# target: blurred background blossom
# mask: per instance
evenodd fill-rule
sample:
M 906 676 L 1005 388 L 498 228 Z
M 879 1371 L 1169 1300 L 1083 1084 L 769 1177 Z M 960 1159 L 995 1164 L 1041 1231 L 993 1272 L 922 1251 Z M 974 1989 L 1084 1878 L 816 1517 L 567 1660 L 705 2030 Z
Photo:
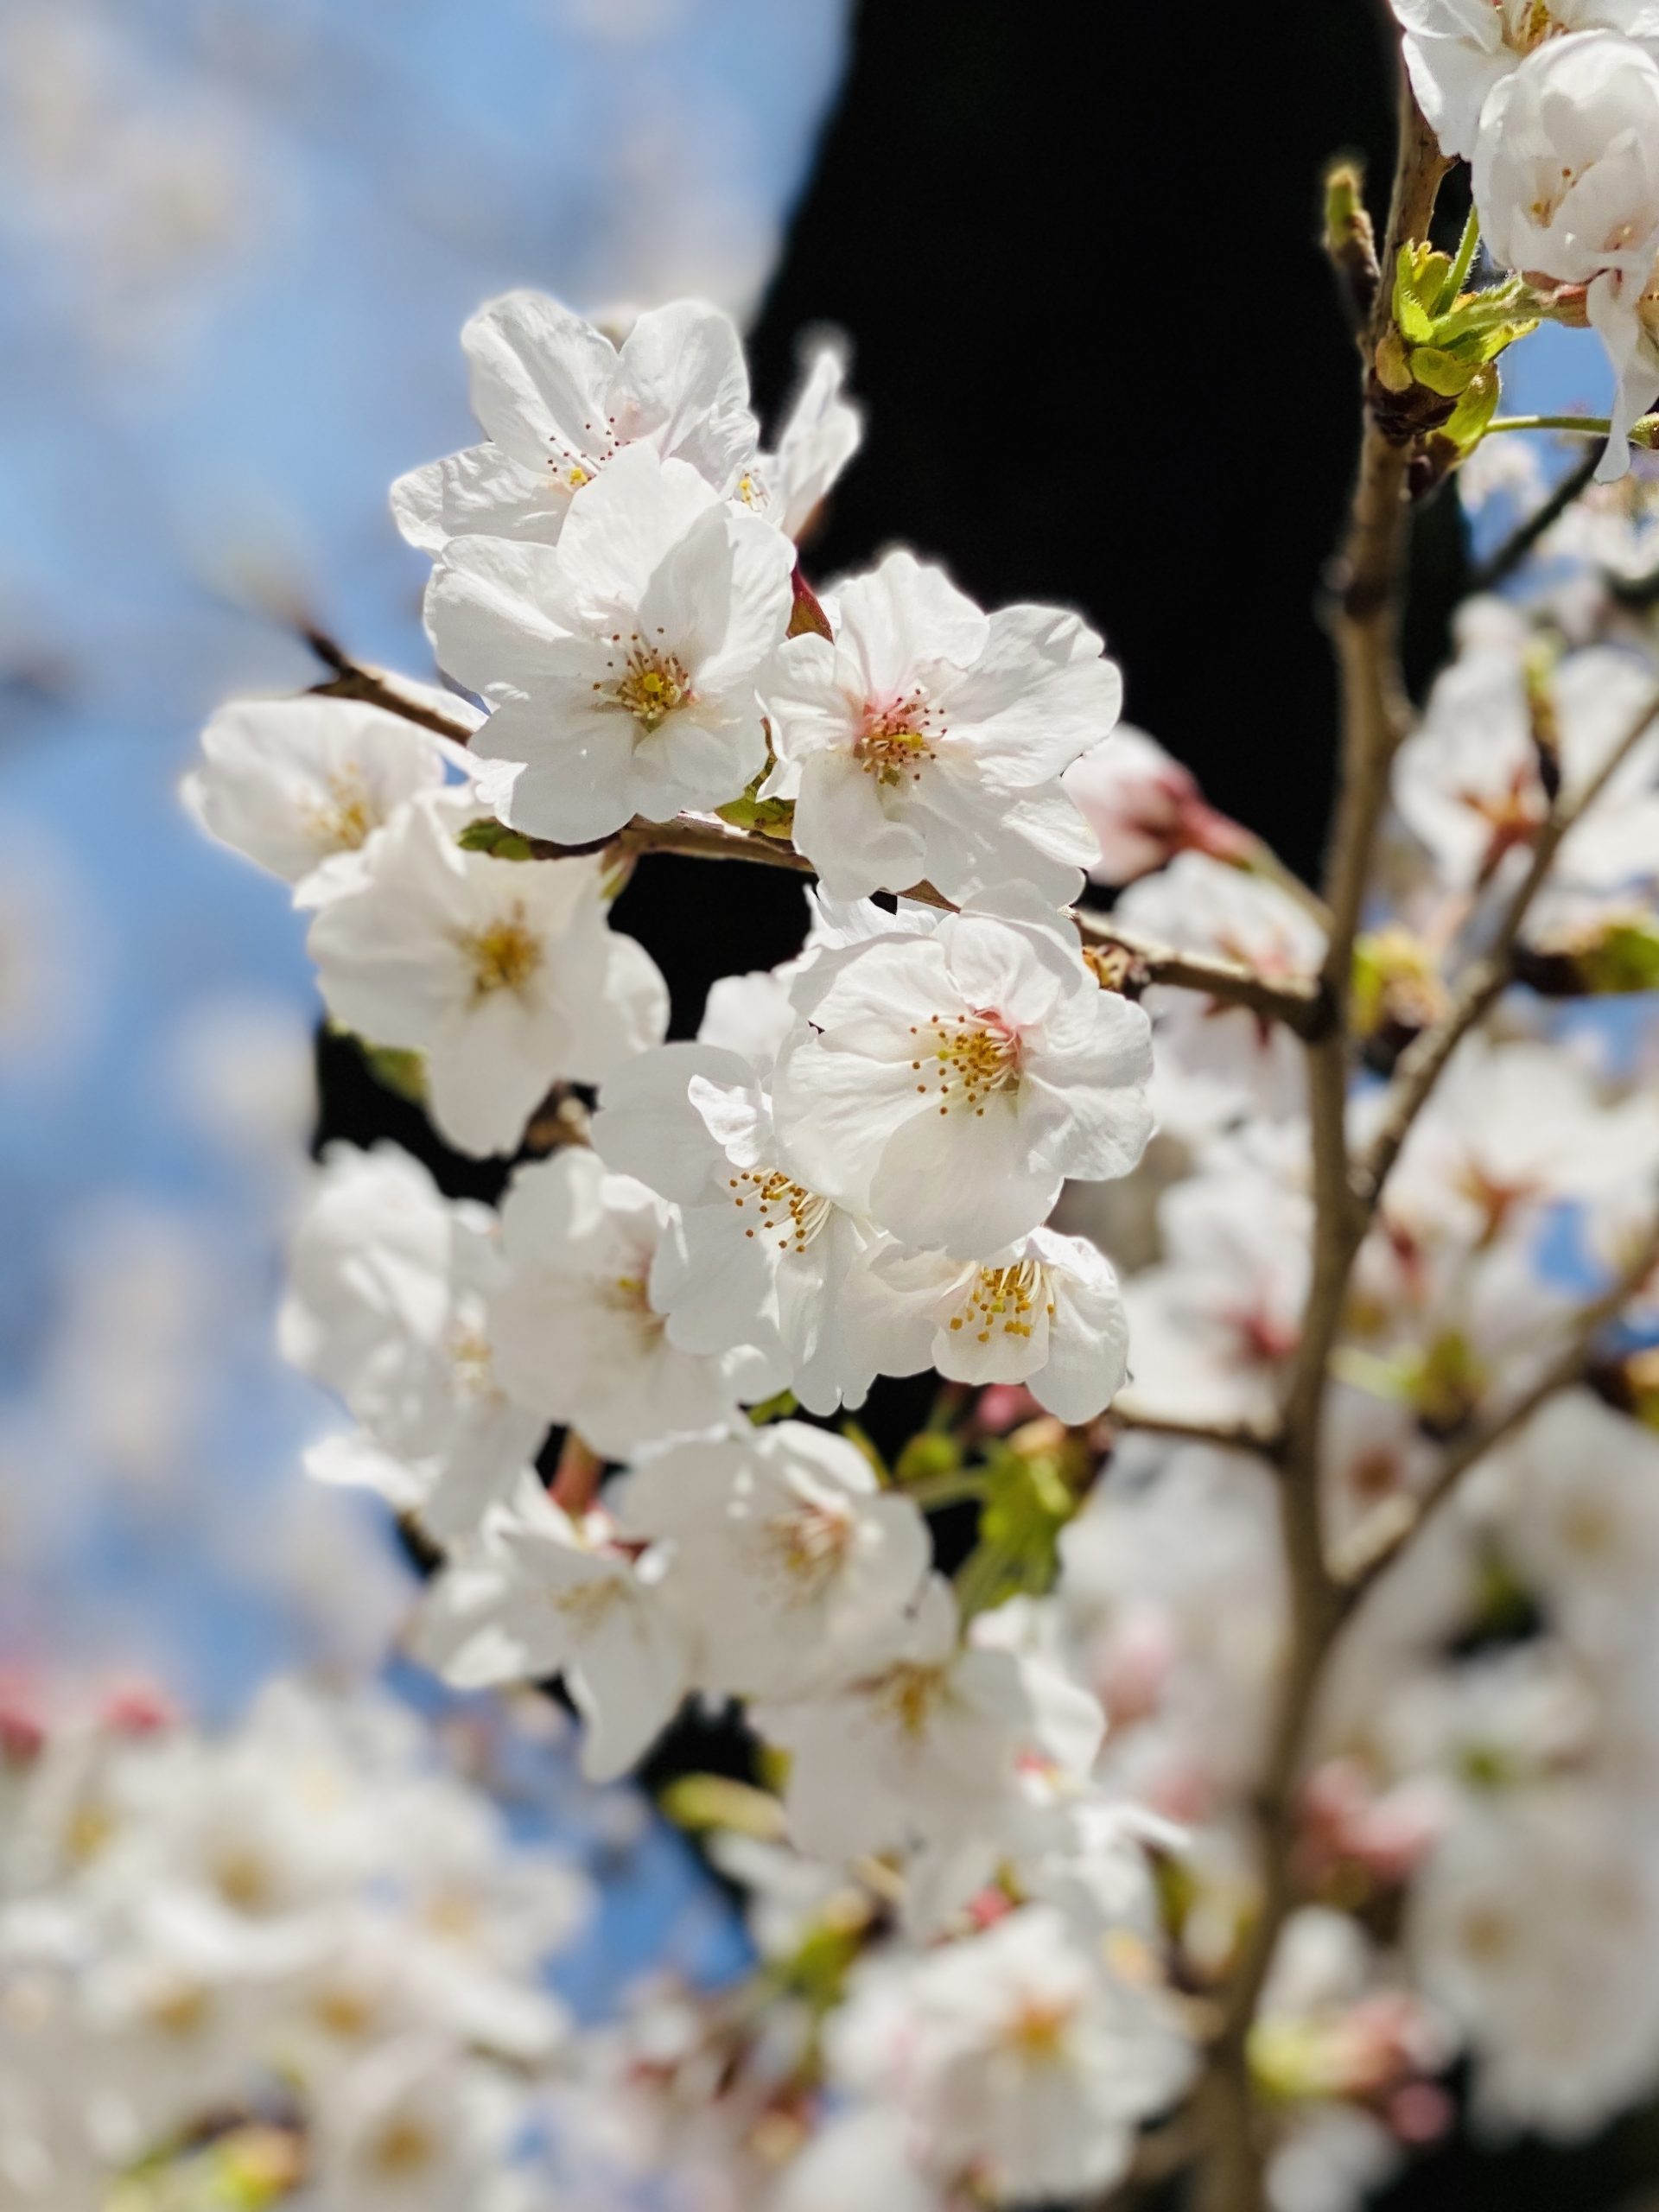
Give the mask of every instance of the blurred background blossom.
M 264 883 L 199 836 L 176 804 L 176 783 L 207 711 L 230 691 L 296 689 L 320 673 L 297 632 L 313 623 L 367 657 L 422 671 L 421 561 L 398 542 L 385 511 L 392 477 L 469 436 L 458 327 L 480 301 L 512 284 L 537 284 L 589 307 L 698 293 L 745 315 L 758 302 L 842 67 L 844 0 L 0 0 L 0 1669 L 10 1680 L 72 1670 L 89 1681 L 144 1677 L 204 1714 L 228 1717 L 276 1670 L 374 1666 L 406 1604 L 411 1576 L 375 1508 L 303 1480 L 299 1453 L 329 1413 L 275 1357 L 271 1325 L 281 1237 L 315 1116 L 310 1039 L 316 1010 L 297 929 Z M 641 1966 L 718 1974 L 737 1940 L 677 1847 L 626 1796 L 585 1790 L 556 1755 L 563 1724 L 545 1707 L 530 1718 L 449 1712 L 445 1728 L 493 1734 L 487 1779 L 607 1866 L 601 1912 L 565 1966 L 579 2004 Z

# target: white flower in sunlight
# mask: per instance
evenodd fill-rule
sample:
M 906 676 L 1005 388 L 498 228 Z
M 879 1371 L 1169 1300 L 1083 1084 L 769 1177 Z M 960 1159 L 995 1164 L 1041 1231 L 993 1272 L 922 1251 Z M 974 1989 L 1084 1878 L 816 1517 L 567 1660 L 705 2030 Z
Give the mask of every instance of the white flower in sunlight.
M 920 1955 L 879 1960 L 856 1972 L 849 2001 L 830 2027 L 830 2073 L 865 2093 L 896 2098 L 911 2120 L 912 2152 L 924 2169 L 944 2182 L 976 2181 L 996 2203 L 1027 2204 L 1106 2191 L 1128 2169 L 1140 2123 L 1173 2104 L 1192 2072 L 1192 2052 L 1161 1992 L 1122 1976 L 1052 1907 L 1028 1904 L 986 1930 Z
M 537 1447 L 546 1424 L 506 1400 L 495 1377 L 486 1332 L 487 1298 L 505 1274 L 494 1214 L 484 1205 L 444 1199 L 421 1164 L 388 1143 L 365 1153 L 345 1145 L 331 1146 L 293 1236 L 279 1333 L 283 1353 L 295 1366 L 337 1391 L 365 1432 L 362 1440 L 334 1439 L 315 1449 L 307 1464 L 322 1479 L 365 1481 L 384 1491 L 397 1507 L 416 1511 L 426 1531 L 441 1541 L 475 1526 L 486 1504 L 508 1489 Z
M 957 1848 L 977 1833 L 991 1831 L 1016 1805 L 1021 1761 L 1050 1762 L 1073 1774 L 1086 1774 L 1098 1745 L 1103 1721 L 1095 1700 L 1039 1664 L 1007 1651 L 961 1646 L 957 1602 L 949 1585 L 936 1576 L 925 1585 L 903 1641 L 861 1675 L 837 1689 L 789 1701 L 756 1703 L 750 1716 L 763 1738 L 792 1755 L 785 1800 L 791 1834 L 801 1849 L 830 1860 L 937 1844 Z
M 682 1630 L 657 1593 L 662 1561 L 648 1557 L 639 1562 L 612 1541 L 608 1519 L 597 1512 L 575 1521 L 554 1503 L 533 1476 L 526 1475 L 511 1503 L 493 1509 L 479 1537 L 459 1548 L 427 1592 L 410 1637 L 411 1655 L 461 1688 L 530 1681 L 559 1673 L 586 1724 L 581 1764 L 590 1780 L 613 1780 L 637 1762 L 673 1715 L 691 1685 L 691 1652 Z
M 201 738 L 202 763 L 183 780 L 185 803 L 207 833 L 295 887 L 297 904 L 312 906 L 361 880 L 363 848 L 409 798 L 443 785 L 448 768 L 467 763 L 466 752 L 451 741 L 385 709 L 348 700 L 303 695 L 286 699 L 236 701 L 217 711 Z M 457 700 L 452 705 L 457 720 L 476 720 L 474 711 Z
M 866 1224 L 810 1189 L 793 1173 L 772 1123 L 769 1087 L 777 1046 L 795 1020 L 779 977 L 725 977 L 714 988 L 697 1044 L 668 1044 L 629 1062 L 605 1084 L 593 1132 L 594 1147 L 609 1166 L 634 1176 L 676 1204 L 674 1216 L 652 1274 L 652 1294 L 673 1343 L 691 1352 L 715 1353 L 756 1343 L 779 1361 L 783 1379 L 810 1412 L 861 1404 L 881 1362 L 864 1322 L 868 1263 L 880 1239 Z
M 1306 1111 L 1306 1054 L 1299 1039 L 1283 1025 L 1191 990 L 1154 986 L 1142 999 L 1154 1024 L 1154 1064 L 1152 1099 L 1160 1127 L 1187 1138 L 1203 1135 L 1249 1112 L 1281 1120 Z M 1279 885 L 1194 851 L 1178 855 L 1167 868 L 1130 886 L 1115 904 L 1114 918 L 1145 935 L 1183 951 L 1224 957 L 1279 983 L 1316 976 L 1325 953 L 1325 931 L 1304 905 Z
M 1097 843 L 1058 779 L 1064 769 L 1110 731 L 1122 705 L 1122 677 L 1097 638 L 1075 614 L 1026 605 L 985 615 L 937 569 L 898 550 L 872 572 L 841 583 L 834 595 L 835 643 L 813 633 L 790 639 L 762 683 L 779 765 L 764 789 L 795 798 L 794 836 L 834 898 L 857 898 L 884 888 L 897 893 L 925 878 L 951 900 L 974 900 L 996 884 L 1020 879 L 1053 906 L 1074 899 Z
M 1128 1326 L 1117 1280 L 1109 1264 L 1092 1243 L 1040 1228 L 979 1263 L 888 1245 L 872 1257 L 861 1318 L 871 1332 L 870 1351 L 882 1373 L 901 1375 L 932 1368 L 947 1379 L 974 1384 L 1024 1382 L 1042 1406 L 1071 1424 L 1088 1421 L 1102 1412 L 1127 1379 Z
M 1447 156 L 1467 158 L 1474 153 L 1484 107 L 1492 92 L 1539 48 L 1567 33 L 1603 29 L 1659 45 L 1659 7 L 1651 0 L 1391 0 L 1403 29 L 1405 54 L 1417 101 Z
M 491 302 L 464 327 L 461 342 L 470 361 L 470 399 L 487 442 L 411 472 L 393 486 L 391 505 L 398 527 L 410 543 L 436 556 L 458 535 L 556 541 L 577 493 L 635 442 L 684 461 L 720 493 L 730 493 L 755 453 L 759 429 L 749 410 L 747 374 L 738 331 L 725 313 L 699 302 L 683 300 L 640 314 L 620 348 L 603 333 L 550 296 L 519 290 Z
M 1421 725 L 1401 746 L 1394 768 L 1394 797 L 1402 816 L 1452 887 L 1471 887 L 1516 865 L 1548 816 L 1549 803 L 1541 779 L 1525 666 L 1526 631 L 1499 617 L 1489 624 L 1465 623 L 1462 652 L 1436 680 Z M 1568 797 L 1584 790 L 1659 693 L 1659 678 L 1644 656 L 1612 646 L 1593 645 L 1566 655 L 1544 678 L 1548 706 L 1557 735 L 1562 791 Z M 1659 871 L 1659 722 L 1637 744 L 1562 843 L 1556 880 L 1591 889 L 1608 889 Z
M 461 1150 L 480 1155 L 514 1149 L 527 1120 L 556 1078 L 598 1082 L 623 1059 L 660 1039 L 667 1020 L 667 992 L 656 966 L 637 944 L 608 930 L 600 858 L 543 862 L 511 861 L 460 849 L 456 835 L 477 810 L 463 795 L 430 794 L 408 805 L 367 854 L 364 880 L 319 910 L 307 941 L 330 1014 L 372 1044 L 423 1053 L 430 1108 L 440 1132 Z
M 523 765 L 502 796 L 504 817 L 525 832 L 573 844 L 606 836 L 639 814 L 656 821 L 738 798 L 767 759 L 756 679 L 785 636 L 791 605 L 792 545 L 783 533 L 745 510 L 725 503 L 694 468 L 636 445 L 620 456 L 573 506 L 557 546 L 488 537 L 452 539 L 433 574 L 426 612 L 438 659 L 453 677 L 486 697 L 495 709 L 473 743 L 479 757 Z
M 735 494 L 793 539 L 800 540 L 861 442 L 862 423 L 859 410 L 842 396 L 847 366 L 843 349 L 836 343 L 821 344 L 810 358 L 798 392 L 772 451 L 762 454 L 739 478 Z
M 1653 53 L 1612 30 L 1597 29 L 1545 39 L 1495 89 L 1485 108 L 1473 157 L 1474 194 L 1487 246 L 1499 263 L 1548 284 L 1588 284 L 1613 270 L 1644 279 L 1659 247 L 1659 62 Z
M 662 1199 L 628 1177 L 607 1173 L 601 1161 L 584 1147 L 570 1147 L 517 1171 L 501 1210 L 502 1235 L 508 1268 L 490 1303 L 489 1335 L 498 1372 L 508 1394 L 549 1421 L 569 1424 L 593 1449 L 611 1457 L 672 1433 L 707 1428 L 734 1414 L 739 1399 L 764 1397 L 778 1387 L 775 1371 L 749 1346 L 739 1344 L 717 1353 L 686 1351 L 671 1338 L 654 1289 L 667 1249 L 671 1213 Z
M 1043 918 L 949 914 L 925 935 L 901 929 L 815 957 L 796 978 L 791 997 L 804 1019 L 780 1054 L 772 1098 L 778 1133 L 805 1185 L 912 1244 L 981 1258 L 1026 1234 L 1047 1215 L 1066 1176 L 1095 1180 L 1127 1173 L 1150 1136 L 1148 1020 L 1136 1006 L 1098 987 L 1071 932 Z
M 639 1459 L 615 1494 L 619 1531 L 630 1539 L 668 1548 L 658 1593 L 694 1643 L 698 1686 L 728 1694 L 784 1699 L 814 1694 L 862 1672 L 906 1635 L 907 1616 L 931 1563 L 931 1542 L 923 1516 L 908 1498 L 880 1491 L 868 1458 L 849 1440 L 787 1421 L 762 1429 L 670 1445 Z

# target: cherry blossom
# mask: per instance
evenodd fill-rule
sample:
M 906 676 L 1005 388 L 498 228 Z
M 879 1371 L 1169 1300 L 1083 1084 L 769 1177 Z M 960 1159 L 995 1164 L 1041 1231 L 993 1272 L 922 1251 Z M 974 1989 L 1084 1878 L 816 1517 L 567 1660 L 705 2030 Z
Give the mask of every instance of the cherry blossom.
M 1286 1027 L 1191 992 L 1154 987 L 1142 1001 L 1154 1024 L 1154 1074 L 1151 1096 L 1160 1125 L 1187 1138 L 1208 1134 L 1252 1110 L 1267 1119 L 1285 1119 L 1305 1110 L 1306 1083 L 1300 1046 Z M 1195 851 L 1179 854 L 1167 868 L 1130 886 L 1116 902 L 1115 915 L 1133 930 L 1179 950 L 1217 956 L 1278 982 L 1305 981 L 1317 974 L 1325 951 L 1325 931 L 1306 906 L 1274 883 Z
M 1105 2190 L 1127 2171 L 1140 2121 L 1166 2107 L 1184 2086 L 1192 2065 L 1189 2045 L 1157 1997 L 1115 1975 L 1052 1908 L 1032 1904 L 1011 1914 L 989 1930 L 914 1960 L 894 1961 L 867 1976 L 834 2025 L 831 2064 L 859 2088 L 897 2095 L 910 2117 L 919 2163 L 944 2181 L 972 2176 L 996 2202 L 1027 2203 Z
M 777 1371 L 753 1345 L 722 1346 L 717 1352 L 689 1350 L 671 1339 L 658 1295 L 658 1277 L 672 1256 L 671 1211 L 658 1198 L 628 1177 L 609 1174 L 591 1152 L 575 1147 L 517 1171 L 501 1211 L 502 1237 L 507 1265 L 491 1300 L 487 1333 L 505 1390 L 543 1419 L 569 1425 L 594 1449 L 614 1457 L 663 1435 L 708 1427 L 734 1413 L 739 1399 L 764 1397 L 778 1389 Z
M 686 299 L 639 315 L 621 345 L 552 297 L 519 290 L 489 303 L 466 325 L 461 340 L 470 364 L 472 406 L 486 435 L 485 443 L 410 472 L 392 486 L 392 516 L 410 542 L 436 556 L 460 535 L 556 542 L 577 493 L 636 442 L 696 469 L 716 493 L 729 493 L 754 456 L 759 431 L 748 407 L 747 374 L 736 328 L 719 309 Z
M 669 1548 L 658 1588 L 662 1602 L 683 1624 L 696 1649 L 698 1685 L 730 1694 L 772 1698 L 810 1695 L 867 1670 L 883 1651 L 906 1638 L 906 1611 L 921 1587 L 931 1556 L 925 1522 L 910 1500 L 880 1494 L 868 1459 L 851 1442 L 788 1421 L 758 1432 L 668 1445 L 639 1459 L 615 1496 L 619 1528 L 631 1540 Z
M 773 1085 L 777 1130 L 809 1186 L 913 1245 L 984 1257 L 1038 1225 L 1052 1205 L 1066 1175 L 1094 1179 L 1125 1173 L 1137 1160 L 1151 1132 L 1144 1089 L 1150 1069 L 1147 1016 L 1123 999 L 1098 988 L 1070 935 L 1021 909 L 1019 918 L 986 912 L 946 916 L 929 934 L 893 933 L 817 955 L 796 980 L 791 996 L 804 1020 L 783 1047 Z
M 1013 607 L 987 618 L 937 569 L 897 550 L 869 575 L 845 581 L 834 594 L 836 641 L 807 633 L 785 645 L 763 685 L 779 764 L 762 791 L 794 798 L 794 836 L 834 898 L 856 898 L 883 888 L 898 893 L 926 878 L 950 899 L 973 901 L 997 884 L 1020 878 L 1055 906 L 1075 896 L 1096 843 L 1058 780 L 1063 770 L 1112 728 L 1121 707 L 1122 680 L 1098 639 L 1075 615 L 1038 607 Z
M 323 1479 L 367 1481 L 440 1539 L 474 1526 L 486 1503 L 509 1488 L 543 1435 L 543 1418 L 509 1403 L 496 1379 L 487 1334 L 488 1300 L 506 1273 L 493 1212 L 480 1205 L 444 1200 L 421 1165 L 389 1144 L 368 1153 L 332 1147 L 289 1245 L 288 1288 L 280 1319 L 281 1347 L 289 1361 L 337 1391 L 362 1427 L 359 1437 L 336 1437 L 313 1449 L 308 1465 Z
M 690 1353 L 724 1353 L 747 1344 L 764 1347 L 801 1403 L 817 1414 L 861 1403 L 882 1359 L 863 1322 L 868 1301 L 862 1286 L 880 1237 L 867 1223 L 813 1191 L 796 1176 L 772 1122 L 770 1089 L 777 1048 L 794 1020 L 783 986 L 770 977 L 725 978 L 713 995 L 696 1045 L 667 1045 L 631 1060 L 603 1086 L 594 1143 L 607 1164 L 635 1175 L 675 1205 L 669 1231 L 654 1264 L 652 1294 L 671 1342 Z
M 941 1253 L 913 1253 L 890 1244 L 874 1255 L 862 1306 L 872 1333 L 871 1350 L 885 1373 L 901 1374 L 931 1367 L 947 1379 L 968 1382 L 1024 1382 L 1040 1403 L 1068 1422 L 1087 1422 L 1103 1411 L 1126 1379 L 1128 1330 L 1116 1275 L 1103 1255 L 1089 1242 L 1038 1228 L 1019 1243 L 978 1262 L 959 1262 Z
M 480 759 L 516 765 L 518 773 L 488 787 L 514 828 L 566 843 L 603 838 L 639 814 L 655 821 L 735 799 L 766 764 L 766 737 L 756 689 L 763 668 L 784 639 L 791 607 L 792 547 L 785 535 L 745 509 L 728 505 L 690 465 L 635 445 L 617 458 L 574 505 L 557 544 L 484 537 L 452 539 L 435 570 L 427 599 L 427 620 L 439 661 L 454 679 L 487 698 L 494 709 L 472 745 Z
M 672 1716 L 691 1686 L 691 1647 L 657 1593 L 661 1560 L 636 1560 L 613 1541 L 608 1519 L 596 1511 L 575 1519 L 551 1499 L 533 1476 L 526 1475 L 510 1503 L 492 1509 L 475 1538 L 461 1548 L 429 1588 L 410 1637 L 410 1653 L 460 1688 L 562 1675 L 586 1726 L 582 1755 L 583 1771 L 594 1780 L 613 1779 L 636 1763 Z
M 1649 0 L 1393 0 L 1394 10 L 1405 31 L 1404 51 L 1417 100 L 1448 156 L 1472 156 L 1483 115 L 1490 97 L 1529 54 L 1567 33 L 1604 29 L 1659 45 L 1659 10 Z
M 183 794 L 188 808 L 208 833 L 295 887 L 296 904 L 309 906 L 362 879 L 362 849 L 403 804 L 418 792 L 442 788 L 453 766 L 472 772 L 467 754 L 456 745 L 387 709 L 357 702 L 303 695 L 296 698 L 232 702 L 215 714 L 202 734 L 202 764 L 184 779 Z M 473 718 L 462 702 L 444 706 L 458 721 Z
M 840 1688 L 791 1701 L 755 1703 L 751 1714 L 762 1736 L 792 1755 L 785 1800 L 791 1833 L 804 1849 L 830 1859 L 948 1841 L 953 1847 L 1016 1804 L 1016 1781 L 1022 1757 L 1048 1758 L 1073 1771 L 1085 1771 L 1099 1739 L 1102 1716 L 1093 1700 L 1063 1679 L 1008 1652 L 961 1646 L 957 1605 L 947 1584 L 937 1577 L 925 1586 L 905 1638 L 864 1674 Z
M 308 941 L 330 1014 L 373 1044 L 422 1052 L 433 1118 L 459 1149 L 477 1154 L 510 1151 L 555 1078 L 597 1081 L 622 1058 L 660 1038 L 666 1021 L 666 991 L 656 967 L 638 944 L 607 929 L 602 862 L 596 858 L 537 867 L 461 849 L 456 837 L 477 808 L 462 795 L 435 794 L 410 804 L 366 855 L 364 879 L 317 912 Z

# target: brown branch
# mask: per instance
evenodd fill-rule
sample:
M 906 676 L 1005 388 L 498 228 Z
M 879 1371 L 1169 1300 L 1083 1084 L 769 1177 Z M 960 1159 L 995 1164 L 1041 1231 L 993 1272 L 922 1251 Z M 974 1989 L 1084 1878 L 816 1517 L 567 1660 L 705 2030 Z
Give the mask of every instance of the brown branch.
M 1338 1566 L 1345 1616 L 1399 1555 L 1425 1522 L 1448 1501 L 1469 1470 L 1521 1429 L 1548 1402 L 1584 1379 L 1591 1365 L 1597 1338 L 1635 1295 L 1659 1262 L 1659 1229 L 1656 1229 L 1616 1281 L 1579 1315 L 1569 1341 L 1527 1389 L 1447 1454 L 1427 1489 L 1415 1500 L 1393 1500 L 1357 1529 Z
M 1649 700 L 1583 788 L 1559 800 L 1536 837 L 1526 872 L 1504 906 L 1486 953 L 1467 976 L 1458 997 L 1440 1022 L 1423 1033 L 1402 1057 L 1382 1124 L 1355 1179 L 1358 1198 L 1373 1211 L 1417 1117 L 1431 1096 L 1455 1052 L 1512 981 L 1521 932 L 1567 836 L 1598 798 L 1659 716 L 1659 694 Z
M 1155 942 L 1116 923 L 1112 918 L 1075 910 L 1073 917 L 1086 950 L 1107 957 L 1123 955 L 1122 974 L 1107 980 L 1135 992 L 1155 984 L 1198 992 L 1222 1004 L 1239 1007 L 1288 1027 L 1300 1035 L 1311 1038 L 1329 1024 L 1329 1007 L 1316 978 L 1272 979 L 1241 963 L 1185 951 Z
M 1203 1421 L 1140 1408 L 1126 1398 L 1118 1398 L 1109 1407 L 1106 1418 L 1121 1430 L 1205 1445 L 1218 1449 L 1247 1452 L 1271 1460 L 1280 1447 L 1278 1431 L 1248 1421 Z
M 1369 378 L 1358 476 L 1332 617 L 1343 712 L 1340 783 L 1325 890 L 1332 920 L 1320 982 L 1331 1021 L 1308 1039 L 1309 1104 L 1315 1221 L 1310 1287 L 1285 1407 L 1279 1506 L 1290 1595 L 1289 1652 L 1255 1806 L 1262 1851 L 1263 1897 L 1224 1996 L 1223 2019 L 1198 2096 L 1209 2140 L 1197 2202 L 1200 2212 L 1260 2212 L 1264 2202 L 1262 2157 L 1248 2057 L 1248 2038 L 1282 1927 L 1296 1901 L 1293 1875 L 1297 1778 L 1325 1659 L 1342 1620 L 1342 1594 L 1324 1558 L 1318 1477 L 1328 1364 L 1368 1216 L 1351 1186 L 1346 1128 L 1353 956 L 1393 755 L 1407 725 L 1406 697 L 1397 661 L 1410 446 L 1373 404 L 1380 389 Z M 1426 236 L 1446 164 L 1401 72 L 1401 130 L 1392 203 L 1377 293 L 1363 348 L 1367 372 L 1391 321 L 1393 276 L 1402 245 Z
M 387 672 L 351 658 L 335 641 L 320 630 L 306 629 L 305 643 L 334 673 L 329 679 L 311 688 L 313 696 L 346 699 L 378 707 L 466 747 L 470 741 L 476 726 L 458 715 L 449 715 L 424 698 L 415 696 L 399 689 L 397 680 Z

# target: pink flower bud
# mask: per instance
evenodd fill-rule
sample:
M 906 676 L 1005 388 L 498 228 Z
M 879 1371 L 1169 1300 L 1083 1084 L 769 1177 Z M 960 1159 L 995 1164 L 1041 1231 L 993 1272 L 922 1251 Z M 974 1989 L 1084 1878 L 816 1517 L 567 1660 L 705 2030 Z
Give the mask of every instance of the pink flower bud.
M 1106 886 L 1121 886 L 1161 867 L 1181 850 L 1198 850 L 1222 861 L 1238 861 L 1247 858 L 1254 842 L 1247 832 L 1207 804 L 1193 776 L 1146 734 L 1122 723 L 1109 736 L 1082 756 L 1064 773 L 1064 785 L 1099 840 L 1102 856 L 1088 870 L 1093 881 Z

